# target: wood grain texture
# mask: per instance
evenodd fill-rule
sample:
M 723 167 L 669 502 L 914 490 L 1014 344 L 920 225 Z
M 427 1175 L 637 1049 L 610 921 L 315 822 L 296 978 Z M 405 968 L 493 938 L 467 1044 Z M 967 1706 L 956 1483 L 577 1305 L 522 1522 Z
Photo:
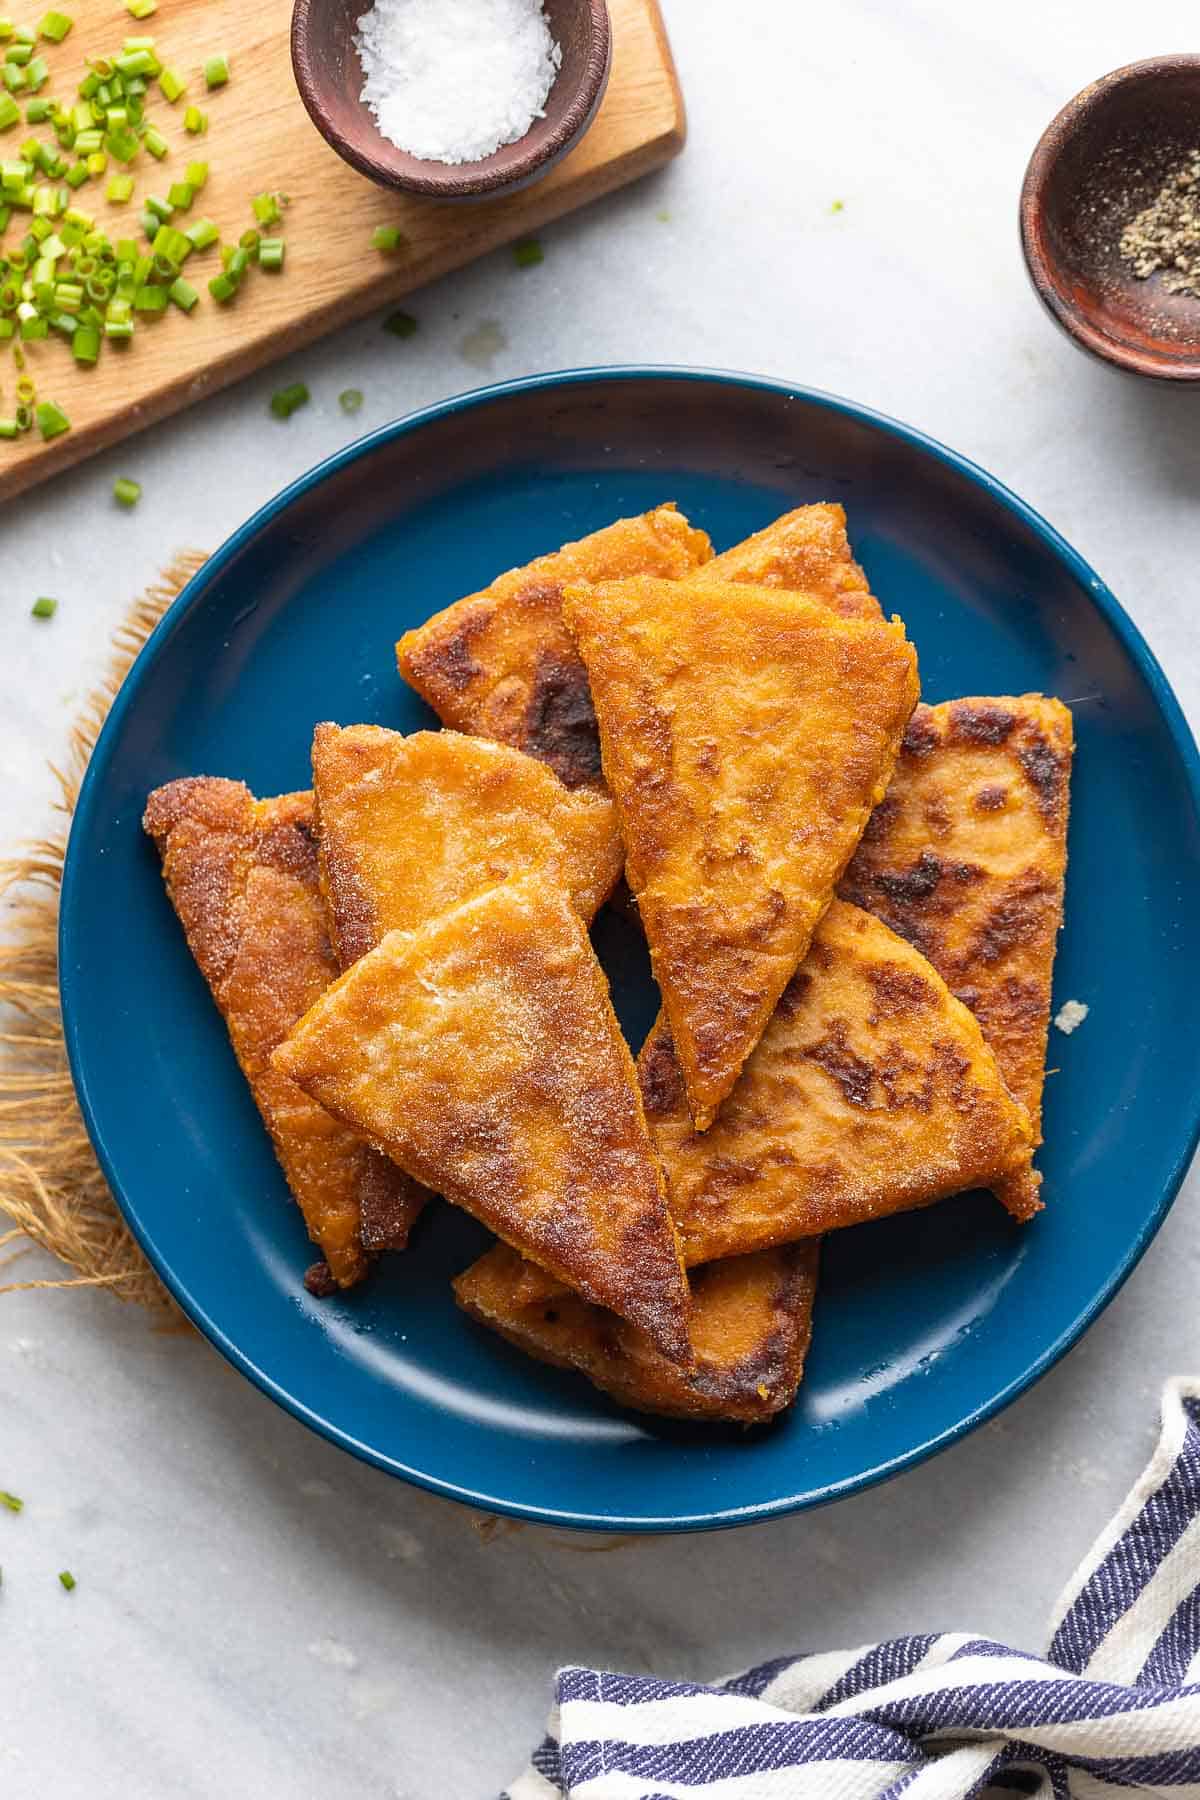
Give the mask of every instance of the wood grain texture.
M 252 270 L 239 297 L 225 308 L 209 300 L 206 283 L 220 268 L 215 249 L 192 256 L 186 274 L 204 295 L 190 319 L 177 312 L 142 326 L 128 351 L 105 351 L 95 370 L 79 370 L 60 338 L 26 347 L 40 399 L 54 399 L 68 411 L 73 430 L 46 445 L 33 432 L 15 444 L 0 444 L 0 500 L 10 497 L 335 329 L 660 166 L 681 150 L 686 136 L 683 104 L 657 0 L 610 0 L 614 40 L 613 77 L 596 121 L 576 149 L 537 185 L 504 199 L 452 205 L 387 192 L 343 164 L 312 125 L 296 92 L 289 57 L 290 0 L 171 0 L 150 22 L 162 60 L 188 77 L 189 93 L 174 109 L 158 102 L 151 115 L 172 143 L 168 159 L 139 165 L 137 195 L 163 192 L 195 156 L 210 160 L 212 174 L 190 217 L 211 216 L 229 239 L 251 225 L 250 196 L 265 189 L 281 188 L 293 198 L 285 219 L 288 270 L 281 278 Z M 51 93 L 65 97 L 77 81 L 85 58 L 111 51 L 130 22 L 94 0 L 74 8 L 77 24 L 64 46 L 51 48 Z M 138 204 L 108 208 L 102 181 L 82 188 L 77 202 L 116 237 L 137 234 Z M 206 96 L 200 68 L 206 55 L 228 51 L 234 73 L 228 87 Z M 371 231 L 379 224 L 400 225 L 408 245 L 397 257 L 380 256 L 370 248 Z M 193 100 L 210 115 L 207 137 L 188 138 L 181 121 L 185 105 Z M 13 382 L 5 357 L 0 393 Z

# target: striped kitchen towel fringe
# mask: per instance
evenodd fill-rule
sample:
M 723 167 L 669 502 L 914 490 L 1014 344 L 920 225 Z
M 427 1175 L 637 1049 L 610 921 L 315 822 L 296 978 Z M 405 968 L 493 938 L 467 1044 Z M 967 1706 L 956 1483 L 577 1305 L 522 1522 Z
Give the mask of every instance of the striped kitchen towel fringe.
M 907 1637 L 853 1652 L 776 1659 L 714 1687 L 572 1667 L 560 1671 L 548 1736 L 503 1800 L 902 1800 L 969 1800 L 1026 1794 L 1044 1800 L 1088 1800 L 1117 1793 L 1200 1800 L 1200 1380 L 1175 1380 L 1165 1390 L 1160 1443 L 1146 1472 L 1069 1584 L 1052 1617 L 1045 1659 L 964 1633 Z

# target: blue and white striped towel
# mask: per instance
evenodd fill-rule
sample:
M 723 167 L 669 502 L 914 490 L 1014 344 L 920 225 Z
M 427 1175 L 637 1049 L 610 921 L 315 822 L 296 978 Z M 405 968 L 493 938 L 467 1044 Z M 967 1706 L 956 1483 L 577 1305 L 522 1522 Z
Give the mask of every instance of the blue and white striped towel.
M 1200 1800 L 1200 1381 L 1173 1381 L 1164 1393 L 1162 1438 L 1148 1469 L 1074 1577 L 1052 1615 L 1048 1655 L 1041 1659 L 968 1634 L 917 1635 L 846 1653 L 777 1659 L 712 1688 L 570 1666 L 559 1673 L 549 1735 L 504 1800 L 900 1800 L 970 1800 L 1019 1794 L 1046 1800 L 1088 1800 L 1118 1793 Z

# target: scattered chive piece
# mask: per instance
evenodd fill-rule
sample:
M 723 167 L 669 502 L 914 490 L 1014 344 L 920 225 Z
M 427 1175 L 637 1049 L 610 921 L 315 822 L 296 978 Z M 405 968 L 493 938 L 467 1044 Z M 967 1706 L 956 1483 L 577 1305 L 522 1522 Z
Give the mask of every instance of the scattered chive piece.
M 207 162 L 194 161 L 188 163 L 185 173 L 185 181 L 194 193 L 200 192 L 206 185 L 209 173 L 209 166 Z
M 191 207 L 194 197 L 194 191 L 190 183 L 185 181 L 172 183 L 168 190 L 167 198 L 171 206 L 177 210 L 187 210 Z
M 31 616 L 40 619 L 48 619 L 53 617 L 57 609 L 58 600 L 47 597 L 39 597 L 35 601 L 31 610 Z M 2 1497 L 5 1504 L 15 1511 L 21 1510 L 22 1502 L 18 1501 L 14 1505 L 12 1496 L 6 1495 Z
M 157 0 L 125 0 L 126 11 L 134 18 L 140 20 L 153 15 L 157 9 Z
M 274 393 L 270 400 L 270 410 L 277 419 L 286 420 L 300 407 L 308 403 L 310 396 L 309 388 L 302 382 L 296 382 Z
M 224 304 L 231 300 L 236 294 L 238 290 L 238 282 L 230 278 L 227 274 L 223 273 L 210 280 L 208 285 L 210 294 L 220 303 Z
M 70 32 L 74 22 L 70 16 L 58 11 L 48 11 L 41 20 L 39 28 L 40 35 L 55 43 L 61 43 Z
M 6 131 L 19 121 L 21 116 L 19 107 L 10 94 L 6 91 L 0 94 L 0 131 Z M 30 109 L 34 105 L 39 103 L 31 102 Z
M 513 245 L 513 257 L 518 268 L 527 268 L 539 265 L 544 261 L 544 252 L 538 239 L 530 237 L 519 241 Z
M 198 290 L 194 287 L 182 276 L 177 276 L 168 289 L 169 298 L 185 312 L 190 312 L 197 302 L 199 298 Z
M 206 132 L 208 123 L 207 116 L 194 105 L 189 105 L 185 111 L 184 120 L 185 130 L 192 135 L 201 135 Z
M 283 270 L 286 246 L 283 238 L 262 238 L 257 245 L 258 260 L 260 267 L 270 272 L 278 272 Z
M 109 179 L 106 189 L 106 196 L 109 202 L 115 204 L 126 204 L 132 197 L 135 185 L 133 176 L 125 175 L 117 175 Z
M 349 388 L 339 393 L 339 404 L 343 412 L 350 415 L 357 413 L 361 408 L 364 402 L 364 396 L 361 390 L 354 388 Z
M 169 68 L 164 68 L 158 78 L 160 88 L 168 103 L 173 104 L 186 92 L 186 83 L 177 72 Z
M 398 338 L 406 339 L 414 335 L 419 327 L 418 319 L 401 309 L 391 314 L 384 320 L 383 329 Z
M 147 126 L 142 141 L 145 147 L 156 159 L 160 160 L 168 154 L 168 143 L 153 126 Z
M 131 508 L 136 505 L 142 495 L 142 486 L 137 482 L 127 478 L 118 478 L 114 483 L 113 492 L 115 500 L 122 506 L 126 508 Z
M 844 201 L 840 199 L 836 199 L 831 203 L 830 212 L 834 214 L 839 213 L 844 210 Z
M 202 250 L 208 247 L 218 239 L 219 233 L 215 223 L 207 219 L 200 219 L 187 229 L 184 234 L 196 250 Z
M 139 312 L 150 313 L 160 313 L 165 311 L 168 301 L 167 289 L 159 286 L 144 284 L 138 288 L 133 301 L 134 309 Z
M 35 407 L 35 419 L 44 441 L 48 441 L 70 430 L 70 422 L 68 417 L 58 405 L 52 402 L 42 402 Z
M 13 1513 L 20 1513 L 23 1509 L 24 1501 L 13 1494 L 6 1491 L 0 1490 L 0 1504 Z M 44 603 L 38 600 L 34 609 L 36 616 L 49 616 L 49 614 L 38 613 L 36 608 Z M 52 611 L 57 602 L 51 601 L 46 603 Z
M 92 325 L 79 325 L 74 331 L 72 337 L 72 352 L 77 363 L 87 366 L 94 366 L 98 360 L 101 346 L 101 333 Z
M 264 193 L 253 197 L 252 208 L 257 222 L 262 225 L 275 224 L 281 217 L 278 196 L 273 193 Z
M 401 248 L 405 242 L 404 235 L 398 227 L 390 226 L 379 226 L 372 232 L 372 246 L 377 250 L 384 253 L 392 253 Z
M 229 61 L 227 55 L 222 53 L 208 58 L 204 65 L 204 75 L 207 87 L 210 91 L 226 84 L 230 77 Z M 127 6 L 130 0 L 126 0 Z
M 60 1572 L 58 1578 L 63 1589 L 69 1592 L 75 1589 L 77 1584 L 76 1579 L 70 1571 L 66 1570 Z

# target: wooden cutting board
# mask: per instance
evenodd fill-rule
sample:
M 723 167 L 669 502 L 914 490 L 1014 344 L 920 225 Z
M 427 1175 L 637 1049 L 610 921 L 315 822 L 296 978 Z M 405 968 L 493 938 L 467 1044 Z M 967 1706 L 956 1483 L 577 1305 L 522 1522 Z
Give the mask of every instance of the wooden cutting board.
M 139 159 L 135 200 L 123 208 L 104 203 L 104 180 L 84 185 L 74 203 L 95 216 L 112 238 L 138 235 L 139 197 L 165 191 L 194 157 L 209 160 L 211 176 L 189 217 L 212 217 L 228 240 L 253 225 L 250 196 L 276 188 L 293 197 L 282 228 L 287 241 L 286 273 L 274 277 L 253 268 L 236 300 L 222 308 L 208 297 L 207 280 L 220 269 L 215 249 L 193 255 L 185 271 L 203 297 L 189 318 L 170 307 L 166 316 L 141 324 L 127 350 L 105 349 L 94 370 L 78 369 L 61 337 L 27 346 L 25 355 L 41 399 L 58 401 L 72 421 L 72 431 L 45 444 L 34 431 L 15 443 L 0 441 L 0 501 L 333 330 L 661 165 L 682 150 L 685 133 L 684 108 L 657 0 L 610 0 L 614 51 L 611 83 L 599 114 L 579 146 L 540 183 L 508 198 L 456 206 L 398 195 L 372 185 L 342 162 L 313 128 L 294 87 L 289 51 L 290 0 L 162 0 L 155 16 L 140 26 L 110 0 L 75 0 L 75 28 L 63 45 L 45 47 L 52 74 L 44 93 L 72 100 L 86 57 L 108 53 L 129 33 L 150 32 L 164 63 L 189 79 L 188 95 L 173 108 L 158 99 L 147 111 L 172 144 L 167 160 Z M 219 50 L 229 53 L 233 77 L 226 88 L 205 94 L 202 61 Z M 371 232 L 379 224 L 398 224 L 409 242 L 400 255 L 384 256 L 370 248 Z M 15 374 L 7 351 L 0 356 L 0 414 L 13 411 Z M 189 137 L 181 117 L 190 100 L 210 115 L 207 136 Z M 31 2 L 13 9 L 20 19 L 40 17 L 42 6 Z M 0 140 L 0 154 L 11 155 L 7 144 L 23 135 L 19 127 Z

